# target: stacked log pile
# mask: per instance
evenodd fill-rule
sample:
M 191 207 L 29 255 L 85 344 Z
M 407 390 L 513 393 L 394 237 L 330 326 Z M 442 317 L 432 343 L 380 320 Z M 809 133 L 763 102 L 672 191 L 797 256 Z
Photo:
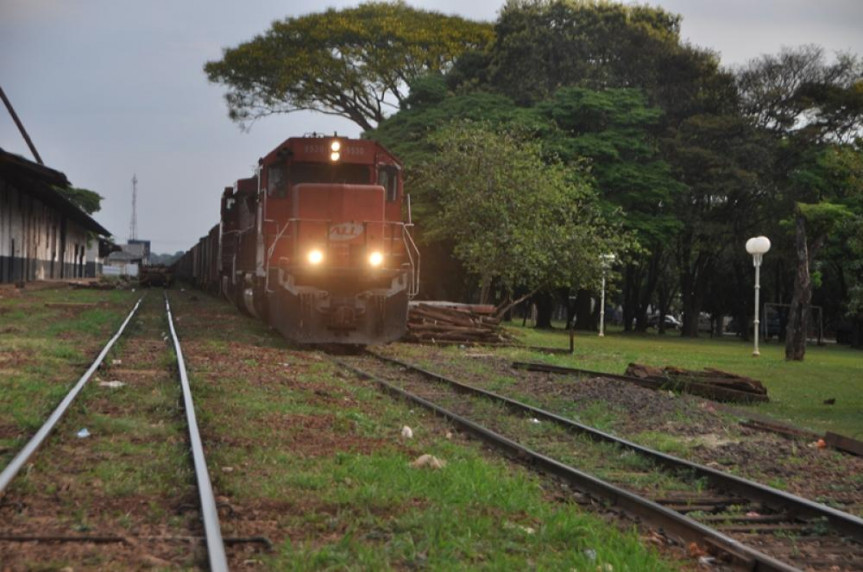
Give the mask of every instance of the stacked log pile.
M 500 319 L 494 316 L 495 307 L 490 305 L 477 305 L 442 302 L 412 302 L 409 307 L 408 331 L 404 341 L 420 343 L 462 343 L 489 344 L 508 343 L 510 340 L 500 324 Z
M 684 387 L 688 385 L 709 386 L 731 392 L 738 392 L 760 397 L 766 401 L 767 390 L 762 383 L 754 379 L 711 368 L 706 368 L 701 371 L 688 370 L 671 366 L 667 366 L 663 368 L 631 363 L 626 370 L 626 375 L 634 377 L 668 383 L 673 386 Z

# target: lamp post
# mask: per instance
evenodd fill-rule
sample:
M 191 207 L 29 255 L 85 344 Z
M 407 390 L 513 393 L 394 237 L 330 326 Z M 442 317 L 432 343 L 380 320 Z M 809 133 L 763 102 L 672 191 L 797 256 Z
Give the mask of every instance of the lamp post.
M 615 254 L 602 254 L 600 258 L 602 270 L 602 283 L 601 296 L 600 319 L 599 337 L 604 337 L 604 324 L 605 302 L 606 277 L 608 269 L 615 259 Z
M 755 303 L 754 326 L 754 347 L 753 356 L 756 357 L 760 355 L 758 344 L 759 338 L 759 304 L 760 282 L 760 269 L 763 255 L 769 251 L 771 244 L 768 238 L 764 236 L 749 238 L 745 245 L 747 252 L 753 256 L 753 264 L 755 268 Z

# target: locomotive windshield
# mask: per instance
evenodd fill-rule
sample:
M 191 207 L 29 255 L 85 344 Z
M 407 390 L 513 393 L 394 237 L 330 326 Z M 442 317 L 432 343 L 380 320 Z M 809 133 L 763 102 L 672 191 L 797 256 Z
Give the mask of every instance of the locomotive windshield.
M 360 164 L 293 163 L 289 165 L 283 164 L 270 165 L 268 172 L 268 192 L 271 197 L 286 197 L 289 185 L 304 183 L 355 184 L 371 184 L 369 166 Z
M 369 166 L 360 164 L 330 164 L 308 163 L 293 163 L 290 168 L 290 184 L 310 183 L 357 184 L 370 184 Z

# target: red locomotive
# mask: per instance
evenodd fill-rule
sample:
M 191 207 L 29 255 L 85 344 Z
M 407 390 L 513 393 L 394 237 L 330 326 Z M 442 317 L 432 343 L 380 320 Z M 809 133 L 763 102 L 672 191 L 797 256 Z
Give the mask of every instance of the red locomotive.
M 178 262 L 178 275 L 194 279 L 201 287 L 220 292 L 243 309 L 266 320 L 290 340 L 300 343 L 374 344 L 395 340 L 405 334 L 408 302 L 418 291 L 419 253 L 409 233 L 410 222 L 403 218 L 404 197 L 401 162 L 375 141 L 315 136 L 288 139 L 259 161 L 255 176 L 240 180 L 223 192 L 219 224 Z

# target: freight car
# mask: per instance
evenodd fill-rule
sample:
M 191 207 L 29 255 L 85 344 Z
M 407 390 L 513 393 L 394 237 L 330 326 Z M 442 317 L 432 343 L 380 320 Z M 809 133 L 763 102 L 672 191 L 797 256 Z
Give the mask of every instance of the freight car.
M 408 300 L 419 291 L 419 253 L 410 234 L 410 208 L 403 189 L 402 164 L 377 142 L 339 137 L 308 136 L 288 139 L 260 160 L 253 177 L 241 179 L 221 193 L 221 221 L 176 263 L 176 274 L 207 290 L 220 293 L 244 310 L 267 321 L 290 340 L 300 343 L 365 345 L 396 340 L 406 331 Z

